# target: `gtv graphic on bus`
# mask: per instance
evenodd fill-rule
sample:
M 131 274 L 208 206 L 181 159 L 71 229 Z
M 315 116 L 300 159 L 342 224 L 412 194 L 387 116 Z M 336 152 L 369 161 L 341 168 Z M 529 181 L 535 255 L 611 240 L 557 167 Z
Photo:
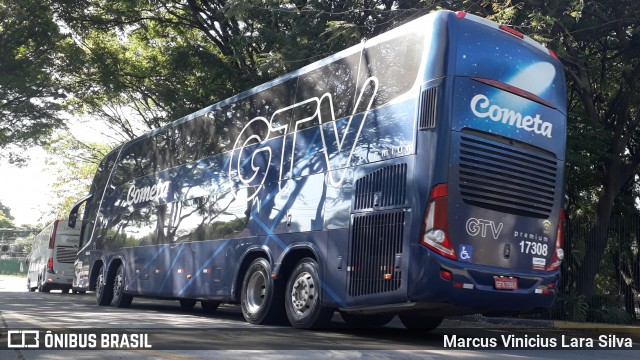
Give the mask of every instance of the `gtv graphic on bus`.
M 407 328 L 434 329 L 445 315 L 503 311 L 530 311 L 547 308 L 553 303 L 562 255 L 564 221 L 562 209 L 566 127 L 566 88 L 561 64 L 549 50 L 518 32 L 470 14 L 438 11 L 202 110 L 124 144 L 107 155 L 98 166 L 89 195 L 70 212 L 70 225 L 74 225 L 79 207 L 86 202 L 81 228 L 81 243 L 75 265 L 74 287 L 95 291 L 97 305 L 128 306 L 135 297 L 176 298 L 185 309 L 200 304 L 205 311 L 214 312 L 220 303 L 239 303 L 246 320 L 256 325 L 287 319 L 294 328 L 318 328 L 327 323 L 336 310 L 351 325 L 382 326 L 397 315 Z

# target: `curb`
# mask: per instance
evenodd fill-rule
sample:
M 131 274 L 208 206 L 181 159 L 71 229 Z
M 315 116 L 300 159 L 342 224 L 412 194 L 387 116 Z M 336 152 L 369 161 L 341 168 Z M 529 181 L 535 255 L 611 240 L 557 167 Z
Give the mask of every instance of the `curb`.
M 640 336 L 640 326 L 634 325 L 607 324 L 603 323 L 584 323 L 564 321 L 559 321 L 555 320 L 557 321 L 552 321 L 553 327 L 557 329 L 570 330 L 578 330 L 601 331 L 606 331 L 611 332 L 631 334 L 635 335 Z
M 447 317 L 447 319 L 465 322 L 476 322 L 496 325 L 525 327 L 530 328 L 542 328 L 564 330 L 577 330 L 602 331 L 631 334 L 640 336 L 640 325 L 627 325 L 599 323 L 577 322 L 554 320 L 530 319 L 511 318 L 499 317 L 488 317 L 481 315 L 468 315 L 466 316 Z

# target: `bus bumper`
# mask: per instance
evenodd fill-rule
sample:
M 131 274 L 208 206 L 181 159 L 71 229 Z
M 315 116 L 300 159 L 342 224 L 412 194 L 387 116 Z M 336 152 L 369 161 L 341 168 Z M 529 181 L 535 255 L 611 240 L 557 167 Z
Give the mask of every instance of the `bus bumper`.
M 538 271 L 534 272 L 511 272 L 505 269 L 484 266 L 450 260 L 434 253 L 420 245 L 418 251 L 418 261 L 411 263 L 414 268 L 410 273 L 417 275 L 410 279 L 408 291 L 408 300 L 416 304 L 415 308 L 437 311 L 441 315 L 453 315 L 487 313 L 519 313 L 537 311 L 549 309 L 555 301 L 559 271 L 551 272 Z M 496 290 L 496 277 L 516 278 L 517 284 L 517 289 L 507 290 Z
M 73 277 L 69 276 L 59 276 L 55 274 L 47 274 L 45 278 L 44 284 L 50 290 L 70 290 L 72 287 Z

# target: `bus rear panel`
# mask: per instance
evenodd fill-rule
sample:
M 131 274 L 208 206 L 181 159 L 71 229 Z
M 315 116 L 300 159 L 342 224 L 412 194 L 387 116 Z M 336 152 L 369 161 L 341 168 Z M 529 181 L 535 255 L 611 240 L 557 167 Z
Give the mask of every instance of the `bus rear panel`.
M 448 57 L 448 75 L 441 79 L 427 81 L 422 90 L 422 118 L 433 116 L 429 126 L 418 132 L 417 177 L 433 175 L 426 193 L 421 193 L 418 200 L 424 215 L 417 255 L 411 268 L 428 267 L 425 271 L 411 271 L 409 298 L 429 308 L 444 309 L 448 313 L 526 311 L 549 308 L 554 300 L 560 262 L 562 258 L 563 217 L 562 213 L 566 127 L 566 91 L 562 66 L 550 52 L 517 32 L 471 15 L 458 12 L 459 21 L 451 21 L 449 28 L 450 53 Z M 420 162 L 420 151 L 448 161 Z

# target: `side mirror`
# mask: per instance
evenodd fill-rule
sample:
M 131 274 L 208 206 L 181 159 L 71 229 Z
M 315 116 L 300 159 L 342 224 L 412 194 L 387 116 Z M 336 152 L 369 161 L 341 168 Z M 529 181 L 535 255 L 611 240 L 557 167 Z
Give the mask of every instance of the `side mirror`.
M 89 194 L 83 198 L 74 205 L 70 211 L 68 218 L 68 227 L 73 228 L 75 228 L 75 226 L 79 209 L 82 205 L 93 197 L 93 194 Z

